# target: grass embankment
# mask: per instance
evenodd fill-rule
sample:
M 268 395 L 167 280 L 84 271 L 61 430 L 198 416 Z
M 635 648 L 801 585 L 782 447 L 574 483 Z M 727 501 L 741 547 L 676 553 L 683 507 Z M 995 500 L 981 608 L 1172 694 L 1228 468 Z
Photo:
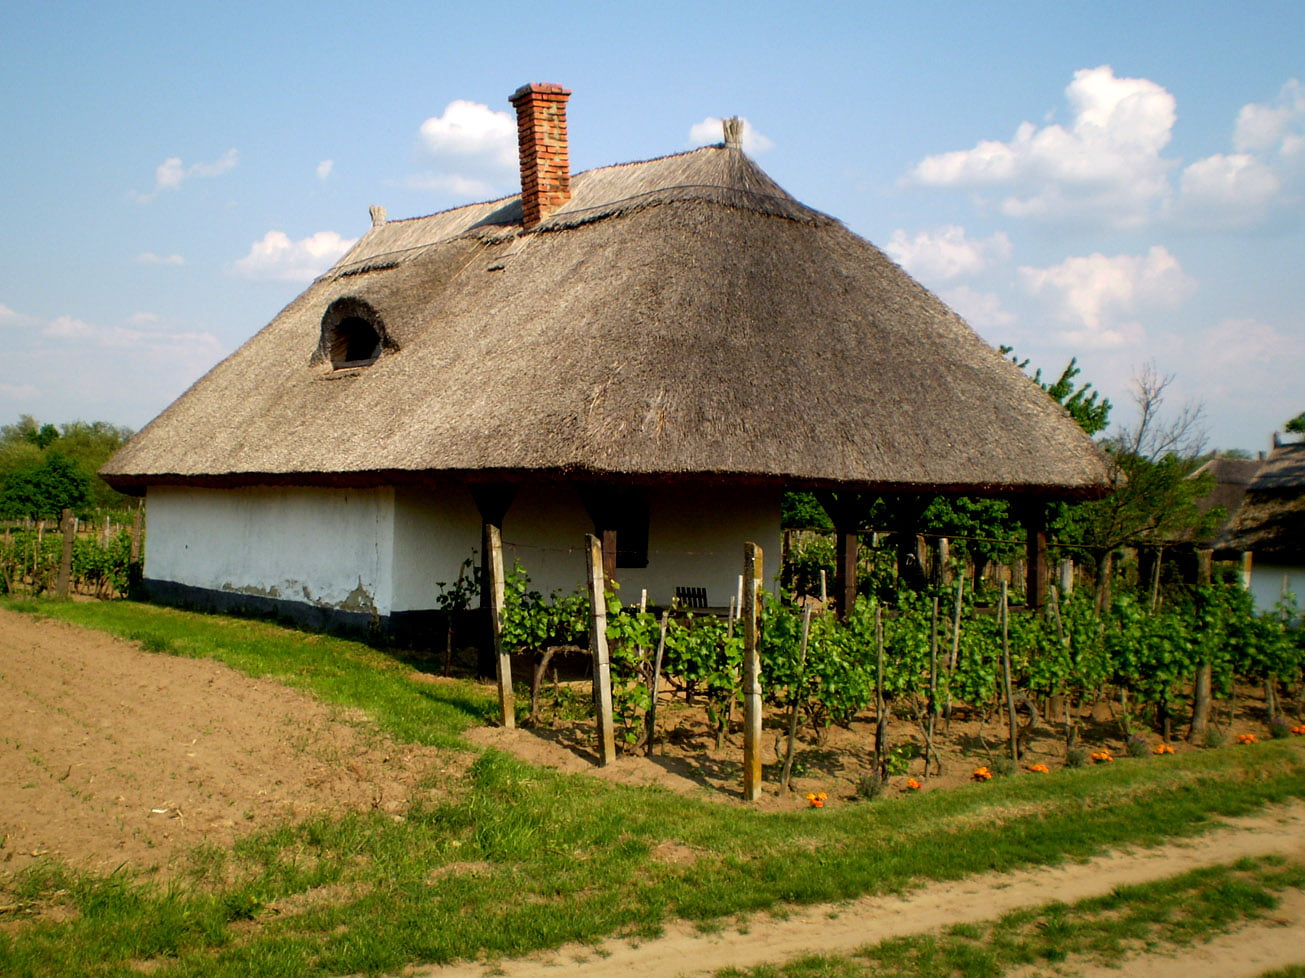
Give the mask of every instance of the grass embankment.
M 198 850 L 186 879 L 163 886 L 121 873 L 99 878 L 52 864 L 8 882 L 0 941 L 0 974 L 130 974 L 142 962 L 161 975 L 310 975 L 392 971 L 414 962 L 505 955 L 613 934 L 647 934 L 668 918 L 709 921 L 789 902 L 830 901 L 977 873 L 1081 858 L 1120 844 L 1151 844 L 1204 830 L 1215 816 L 1243 813 L 1270 802 L 1305 796 L 1305 758 L 1297 745 L 1274 743 L 990 782 L 958 791 L 775 815 L 535 769 L 495 751 L 480 754 L 447 803 L 416 805 L 401 822 L 381 813 L 314 819 L 244 840 L 231 851 Z M 158 652 L 211 656 L 257 675 L 273 675 L 331 701 L 361 707 L 396 739 L 449 746 L 490 708 L 487 691 L 472 684 L 433 684 L 414 681 L 411 666 L 356 643 L 248 622 L 130 604 L 10 603 L 6 605 L 125 635 Z M 32 907 L 58 907 L 64 919 L 21 924 Z
M 1041 967 L 1055 973 L 1077 974 L 1076 964 L 1101 965 L 1144 974 L 1140 954 L 1165 954 L 1210 940 L 1252 921 L 1263 920 L 1279 905 L 1283 891 L 1305 889 L 1305 866 L 1267 858 L 1206 868 L 1151 883 L 1121 887 L 1107 895 L 1070 904 L 1059 902 L 1012 912 L 982 924 L 957 924 L 938 934 L 922 934 L 888 940 L 863 948 L 851 955 L 809 955 L 780 966 L 766 965 L 744 970 L 731 968 L 716 972 L 717 978 L 924 978 L 959 975 L 969 978 L 993 978 Z M 1297 969 L 1274 972 L 1274 978 L 1289 978 Z

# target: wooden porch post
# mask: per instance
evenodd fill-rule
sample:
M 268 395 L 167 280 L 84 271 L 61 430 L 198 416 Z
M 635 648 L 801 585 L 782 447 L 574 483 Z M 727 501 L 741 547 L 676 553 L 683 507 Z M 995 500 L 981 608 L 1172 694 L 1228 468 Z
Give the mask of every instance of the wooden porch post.
M 620 491 L 614 487 L 600 484 L 583 484 L 578 487 L 581 500 L 594 526 L 594 534 L 601 544 L 601 565 L 603 576 L 609 586 L 617 580 L 618 519 L 621 506 Z
M 1023 511 L 1023 521 L 1026 532 L 1026 602 L 1029 608 L 1040 608 L 1045 601 L 1049 578 L 1047 559 L 1047 506 L 1045 501 L 1039 499 L 1027 503 Z
M 859 532 L 863 501 L 860 494 L 826 491 L 817 494 L 817 498 L 835 526 L 836 540 L 835 578 L 833 595 L 837 614 L 840 619 L 845 619 L 854 606 L 857 589 L 857 565 L 859 557 Z
M 481 653 L 478 660 L 478 671 L 484 678 L 499 672 L 498 654 L 498 630 L 502 625 L 494 620 L 501 612 L 501 604 L 496 611 L 492 601 L 497 574 L 500 578 L 505 573 L 501 565 L 501 536 L 505 515 L 516 493 L 516 486 L 504 483 L 486 483 L 469 486 L 471 493 L 482 519 L 482 531 L 480 573 L 480 607 L 485 617 L 484 635 L 480 643 Z M 491 553 L 495 548 L 496 539 L 500 565 L 496 570 L 491 561 Z

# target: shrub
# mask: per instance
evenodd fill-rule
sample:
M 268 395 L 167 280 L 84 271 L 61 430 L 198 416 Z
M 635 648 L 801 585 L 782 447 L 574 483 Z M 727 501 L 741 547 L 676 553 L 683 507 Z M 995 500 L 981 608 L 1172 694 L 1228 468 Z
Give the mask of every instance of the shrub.
M 1145 735 L 1140 733 L 1133 733 L 1126 738 L 1125 745 L 1125 752 L 1129 757 L 1138 758 L 1142 758 L 1150 756 L 1151 752 L 1149 744 Z

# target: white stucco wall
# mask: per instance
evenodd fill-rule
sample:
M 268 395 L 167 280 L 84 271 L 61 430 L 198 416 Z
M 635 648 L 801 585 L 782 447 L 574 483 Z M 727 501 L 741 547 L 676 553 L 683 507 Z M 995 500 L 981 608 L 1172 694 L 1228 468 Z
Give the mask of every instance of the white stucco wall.
M 1263 612 L 1273 610 L 1282 596 L 1284 579 L 1290 592 L 1296 596 L 1298 608 L 1305 609 L 1305 567 L 1276 565 L 1265 563 L 1252 563 L 1250 588 L 1257 610 Z
M 400 487 L 395 490 L 394 557 L 394 611 L 427 610 L 435 608 L 440 582 L 451 584 L 456 580 L 461 564 L 476 551 L 477 558 L 470 572 L 479 574 L 479 552 L 481 541 L 481 520 L 470 491 L 462 484 L 450 482 L 432 487 Z
M 647 568 L 617 568 L 622 602 L 635 604 L 646 587 L 651 604 L 669 604 L 677 586 L 706 587 L 709 605 L 726 606 L 737 591 L 737 579 L 742 572 L 744 543 L 751 540 L 763 548 L 763 569 L 768 590 L 779 567 L 781 533 L 779 525 L 781 494 L 778 490 L 711 487 L 652 489 L 649 495 L 649 562 Z M 522 488 L 504 521 L 505 564 L 519 558 L 531 576 L 532 586 L 546 595 L 556 587 L 568 592 L 584 585 L 587 567 L 582 538 L 594 528 L 575 490 L 565 485 Z
M 253 595 L 375 615 L 436 608 L 439 581 L 455 581 L 461 562 L 480 548 L 481 520 L 467 487 L 451 482 L 446 485 L 355 490 L 292 487 L 228 489 L 150 488 L 147 498 L 146 578 L 208 589 Z M 617 569 L 623 601 L 633 605 L 646 587 L 652 604 L 669 604 L 676 586 L 706 587 L 710 605 L 727 606 L 742 572 L 744 543 L 750 540 L 762 546 L 767 589 L 779 568 L 779 491 L 701 487 L 650 491 L 649 567 Z M 506 515 L 503 532 L 507 567 L 519 558 L 531 577 L 532 587 L 548 595 L 556 588 L 568 593 L 584 586 L 586 569 L 583 539 L 593 526 L 573 486 L 558 484 L 521 487 Z
M 153 487 L 147 493 L 146 578 L 215 590 L 262 596 L 361 613 L 387 615 L 393 603 L 394 489 L 361 490 L 288 487 L 213 489 Z

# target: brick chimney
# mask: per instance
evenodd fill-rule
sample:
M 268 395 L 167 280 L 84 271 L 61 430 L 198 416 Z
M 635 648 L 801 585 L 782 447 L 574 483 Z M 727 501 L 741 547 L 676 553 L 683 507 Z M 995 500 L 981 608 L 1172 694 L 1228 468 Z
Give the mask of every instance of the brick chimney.
M 572 92 L 559 85 L 550 83 L 533 83 L 521 87 L 509 99 L 517 111 L 520 166 L 521 173 L 523 226 L 529 229 L 539 224 L 570 198 L 569 165 L 566 119 L 566 104 Z

